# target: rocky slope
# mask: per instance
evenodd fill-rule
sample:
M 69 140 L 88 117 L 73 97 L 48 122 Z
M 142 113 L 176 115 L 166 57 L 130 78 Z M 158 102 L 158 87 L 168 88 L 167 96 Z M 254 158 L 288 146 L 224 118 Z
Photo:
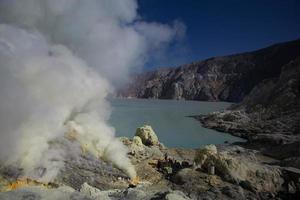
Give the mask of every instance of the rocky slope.
M 228 56 L 211 58 L 200 62 L 196 62 L 175 68 L 164 68 L 154 71 L 134 76 L 131 83 L 127 86 L 119 91 L 119 96 L 124 97 L 151 98 L 174 99 L 202 100 L 207 101 L 221 101 L 240 102 L 257 84 L 266 79 L 279 78 L 282 67 L 300 55 L 300 40 L 296 40 L 271 46 L 257 51 Z
M 296 199 L 300 189 L 300 171 L 274 165 L 276 160 L 264 156 L 258 151 L 246 149 L 236 145 L 223 145 L 219 146 L 209 145 L 201 149 L 192 150 L 176 148 L 166 148 L 159 141 L 151 127 L 145 126 L 137 130 L 136 136 L 131 139 L 127 138 L 119 138 L 123 143 L 128 146 L 130 159 L 136 168 L 140 181 L 136 186 L 129 183 L 127 177 L 120 171 L 108 164 L 89 155 L 83 155 L 78 158 L 66 158 L 66 167 L 51 184 L 43 185 L 34 182 L 19 188 L 11 189 L 6 186 L 23 176 L 21 169 L 1 168 L 0 173 L 0 191 L 0 200 L 42 199 L 83 200 L 117 200 L 121 199 L 140 200 L 158 200 L 225 199 L 289 199 Z
M 202 123 L 206 127 L 233 134 L 248 139 L 250 145 L 266 154 L 280 159 L 282 165 L 300 168 L 300 56 L 282 67 L 282 70 L 278 78 L 266 79 L 256 86 L 251 92 L 242 102 L 236 105 L 232 106 L 229 110 L 221 112 L 216 112 L 203 116 L 196 116 Z

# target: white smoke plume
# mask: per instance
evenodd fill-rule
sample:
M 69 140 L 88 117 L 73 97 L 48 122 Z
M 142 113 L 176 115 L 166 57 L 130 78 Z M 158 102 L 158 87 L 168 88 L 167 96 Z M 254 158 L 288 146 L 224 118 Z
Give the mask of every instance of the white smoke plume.
M 76 132 L 76 138 L 86 150 L 94 155 L 112 162 L 131 177 L 135 177 L 135 171 L 126 155 L 126 149 L 114 136 L 114 129 L 107 124 L 110 113 L 109 104 L 106 100 L 107 95 L 113 91 L 113 87 L 118 85 L 125 81 L 130 70 L 144 63 L 148 58 L 147 54 L 171 42 L 184 34 L 184 26 L 176 23 L 172 26 L 156 23 L 142 22 L 137 13 L 137 2 L 133 0 L 0 0 L 0 145 L 0 163 L 11 164 L 18 163 L 29 176 L 33 174 L 35 169 L 41 166 L 46 168 L 47 172 L 42 179 L 50 181 L 63 166 L 63 162 L 51 159 L 52 155 L 62 159 L 65 153 L 58 150 L 49 148 L 49 142 L 57 138 L 63 137 L 66 132 Z

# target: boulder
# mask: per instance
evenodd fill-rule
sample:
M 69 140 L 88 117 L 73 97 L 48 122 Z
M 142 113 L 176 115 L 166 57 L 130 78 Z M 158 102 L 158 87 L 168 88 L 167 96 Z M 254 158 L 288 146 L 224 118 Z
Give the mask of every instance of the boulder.
M 209 166 L 214 165 L 216 172 L 216 174 L 222 177 L 223 179 L 232 183 L 239 184 L 248 189 L 251 188 L 251 191 L 255 191 L 262 192 L 266 191 L 273 192 L 279 192 L 282 188 L 283 180 L 281 176 L 281 171 L 276 166 L 272 166 L 261 163 L 255 159 L 251 159 L 255 156 L 255 152 L 241 148 L 242 147 L 237 148 L 227 149 L 224 151 L 218 152 L 213 148 L 206 148 L 208 147 L 198 150 L 195 157 L 195 162 L 203 168 L 208 169 Z
M 85 182 L 86 183 L 82 184 L 80 191 L 80 192 L 89 196 L 93 198 L 96 198 L 101 195 L 101 190 L 100 190 L 97 188 L 93 187 L 89 185 Z
M 141 138 L 143 144 L 147 146 L 159 145 L 159 142 L 158 138 L 151 126 L 147 125 L 144 125 L 144 126 L 137 128 L 135 135 Z
M 131 153 L 133 154 L 131 155 L 135 155 L 138 152 L 143 152 L 145 151 L 145 147 L 140 137 L 138 136 L 134 136 L 132 140 L 131 144 L 128 145 L 129 148 Z
M 141 138 L 138 136 L 134 136 L 133 139 L 133 141 L 132 141 L 134 145 L 141 147 L 143 147 L 143 143 Z
M 121 190 L 115 189 L 110 190 L 102 191 L 95 187 L 88 185 L 90 184 L 85 183 L 83 184 L 82 185 L 80 191 L 81 193 L 93 199 L 94 200 L 111 200 L 110 195 L 112 195 L 116 193 L 121 193 Z
M 207 145 L 197 151 L 195 157 L 195 163 L 199 165 L 201 168 L 202 166 L 206 161 L 206 159 L 207 159 L 209 155 L 213 155 L 217 154 L 217 150 L 216 146 L 211 144 L 212 145 Z

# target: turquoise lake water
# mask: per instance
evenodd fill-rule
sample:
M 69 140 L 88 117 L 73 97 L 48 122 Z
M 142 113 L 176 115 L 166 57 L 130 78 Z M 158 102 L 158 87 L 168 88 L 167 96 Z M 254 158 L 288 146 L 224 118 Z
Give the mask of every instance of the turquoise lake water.
M 207 144 L 221 144 L 226 141 L 230 142 L 243 141 L 242 139 L 223 133 L 202 127 L 201 123 L 192 118 L 186 116 L 204 114 L 215 111 L 223 110 L 228 107 L 231 103 L 221 102 L 211 102 L 189 101 L 163 100 L 133 99 L 113 99 L 111 102 L 113 109 L 110 120 L 110 124 L 116 129 L 116 136 L 122 136 L 133 137 L 135 133 L 136 128 L 145 124 L 151 125 L 162 143 L 169 147 L 197 148 Z

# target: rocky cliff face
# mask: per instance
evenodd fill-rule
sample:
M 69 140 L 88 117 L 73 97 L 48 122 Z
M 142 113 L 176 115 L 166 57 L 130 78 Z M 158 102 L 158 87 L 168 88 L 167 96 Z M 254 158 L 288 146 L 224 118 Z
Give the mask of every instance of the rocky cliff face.
M 207 101 L 222 101 L 239 102 L 258 84 L 267 79 L 278 78 L 280 75 L 282 67 L 300 55 L 300 40 L 284 43 L 271 46 L 267 48 L 252 52 L 228 56 L 212 58 L 200 62 L 196 62 L 175 68 L 164 68 L 154 71 L 134 76 L 131 83 L 127 86 L 119 91 L 119 96 L 125 97 L 148 98 L 175 99 L 200 100 Z
M 223 131 L 238 134 L 248 139 L 253 135 L 262 134 L 277 134 L 286 135 L 285 140 L 292 137 L 298 137 L 300 130 L 300 56 L 297 59 L 293 60 L 288 64 L 282 67 L 282 71 L 280 74 L 279 78 L 266 79 L 256 86 L 253 89 L 244 99 L 241 103 L 232 106 L 229 110 L 222 112 L 215 112 L 205 116 L 200 117 L 202 120 L 205 126 L 212 128 L 216 128 Z
M 215 129 L 248 139 L 250 146 L 260 150 L 265 154 L 281 160 L 280 165 L 300 168 L 300 82 L 300 57 L 283 66 L 279 78 L 266 79 L 252 89 L 249 95 L 246 96 L 242 102 L 233 106 L 227 111 L 211 113 L 205 116 L 197 116 L 196 118 L 200 120 L 205 127 Z

